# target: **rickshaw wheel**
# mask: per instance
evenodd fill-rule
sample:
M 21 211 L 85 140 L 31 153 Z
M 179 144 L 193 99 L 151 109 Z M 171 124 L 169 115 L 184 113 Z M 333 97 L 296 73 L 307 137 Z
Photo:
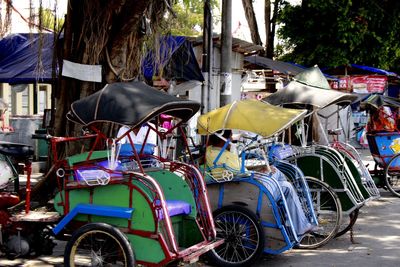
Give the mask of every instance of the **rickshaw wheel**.
M 342 229 L 340 228 L 338 233 L 337 233 L 335 237 L 338 237 L 343 235 L 349 231 L 354 225 L 356 222 L 358 218 L 359 212 L 359 208 L 358 208 L 354 210 L 349 214 L 349 220 L 345 222 L 342 222 L 341 226 L 345 226 L 346 227 Z
M 64 263 L 66 267 L 85 266 L 122 266 L 129 267 L 135 265 L 135 258 L 131 247 L 127 239 L 121 231 L 116 228 L 104 223 L 90 223 L 83 226 L 73 233 L 71 238 L 66 245 L 64 256 Z
M 336 235 L 339 229 L 342 215 L 342 208 L 338 196 L 329 185 L 322 181 L 312 177 L 305 177 L 308 185 L 316 216 L 319 224 L 317 230 L 306 234 L 302 238 L 298 246 L 299 248 L 308 249 L 312 249 L 320 247 L 324 245 Z
M 390 192 L 392 192 L 395 196 L 400 197 L 400 154 L 397 154 L 389 161 L 385 169 L 385 183 Z
M 246 208 L 238 205 L 229 205 L 216 210 L 213 214 L 217 233 L 217 237 L 225 239 L 224 243 L 218 247 L 208 252 L 207 255 L 211 262 L 218 266 L 233 266 L 237 267 L 242 266 L 249 266 L 260 257 L 263 252 L 265 240 L 263 229 L 257 216 Z

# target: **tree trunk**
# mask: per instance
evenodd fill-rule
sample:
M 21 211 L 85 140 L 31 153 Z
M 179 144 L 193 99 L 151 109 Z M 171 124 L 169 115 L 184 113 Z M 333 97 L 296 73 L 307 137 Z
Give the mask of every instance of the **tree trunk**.
M 283 0 L 275 0 L 274 5 L 273 15 L 271 21 L 270 27 L 271 29 L 268 40 L 269 45 L 268 46 L 269 48 L 267 52 L 267 57 L 269 58 L 273 58 L 274 54 L 274 44 L 276 29 L 276 22 L 279 10 Z
M 270 58 L 274 57 L 273 56 L 273 45 L 274 47 L 273 41 L 271 44 L 271 1 L 269 0 L 265 0 L 264 9 L 264 13 L 265 31 L 266 35 L 265 46 L 265 57 Z
M 102 88 L 105 84 L 120 81 L 128 81 L 137 77 L 140 73 L 140 65 L 143 52 L 143 44 L 145 40 L 157 35 L 147 36 L 143 29 L 143 21 L 150 21 L 150 28 L 146 32 L 156 33 L 160 22 L 167 8 L 167 4 L 172 0 L 163 1 L 155 0 L 69 0 L 66 21 L 63 51 L 62 55 L 63 59 L 82 64 L 97 65 L 102 65 L 103 83 L 85 82 L 70 78 L 61 77 L 60 88 L 56 95 L 56 108 L 55 133 L 60 136 L 80 134 L 80 129 L 67 123 L 66 116 L 72 102 L 91 94 Z
M 258 45 L 262 45 L 262 42 L 259 34 L 258 27 L 254 10 L 252 2 L 252 0 L 242 0 L 242 4 L 245 12 L 246 19 L 250 29 L 252 41 L 253 43 Z

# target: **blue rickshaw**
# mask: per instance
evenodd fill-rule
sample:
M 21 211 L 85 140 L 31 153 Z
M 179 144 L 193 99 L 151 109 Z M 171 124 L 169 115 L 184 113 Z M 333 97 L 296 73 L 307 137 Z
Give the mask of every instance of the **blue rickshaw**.
M 224 163 L 220 164 L 216 158 L 211 166 L 202 166 L 206 176 L 208 194 L 213 212 L 218 236 L 225 239 L 225 243 L 207 253 L 215 264 L 226 266 L 247 266 L 254 262 L 262 253 L 278 254 L 297 246 L 312 248 L 318 247 L 326 243 L 336 233 L 338 224 L 340 220 L 340 205 L 334 192 L 324 183 L 316 179 L 311 179 L 311 186 L 306 180 L 300 169 L 286 162 L 276 162 L 275 165 L 295 187 L 301 204 L 301 208 L 310 224 L 314 226 L 315 231 L 303 235 L 297 232 L 292 211 L 289 207 L 280 179 L 277 175 L 280 172 L 266 173 L 248 170 L 244 167 L 251 168 L 246 152 L 253 149 L 249 147 L 241 153 L 242 166 L 239 171 L 231 168 Z M 305 111 L 281 108 L 254 100 L 236 101 L 198 117 L 198 133 L 204 135 L 217 134 L 221 130 L 239 130 L 253 133 L 266 138 L 274 136 L 295 122 L 303 118 Z M 336 223 L 334 229 L 329 229 L 329 234 L 319 234 L 323 227 L 318 226 L 319 216 L 329 207 L 334 215 Z M 258 165 L 269 166 L 269 162 L 262 156 L 262 150 L 258 150 L 256 160 Z M 227 138 L 223 147 L 219 153 L 223 153 L 232 141 Z M 268 118 L 269 124 L 259 123 L 261 118 Z

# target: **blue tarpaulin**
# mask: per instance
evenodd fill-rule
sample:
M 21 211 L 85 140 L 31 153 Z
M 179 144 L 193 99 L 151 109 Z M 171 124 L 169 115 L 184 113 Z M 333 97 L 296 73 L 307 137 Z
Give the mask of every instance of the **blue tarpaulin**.
M 49 84 L 52 80 L 52 62 L 54 46 L 53 34 L 22 34 L 12 34 L 0 40 L 0 83 L 21 84 L 40 82 Z M 163 76 L 171 79 L 182 80 L 193 80 L 204 81 L 204 79 L 194 53 L 192 45 L 184 36 L 163 36 L 160 42 L 158 55 L 155 56 L 154 51 L 147 54 L 142 65 L 142 69 L 144 76 L 147 80 L 151 80 L 154 75 L 158 75 L 162 68 Z M 41 47 L 41 55 L 42 65 L 39 64 L 39 47 Z
M 368 66 L 366 66 L 355 64 L 351 64 L 350 63 L 351 67 L 360 69 L 374 73 L 389 76 L 395 76 L 400 77 L 400 76 L 393 72 L 388 71 L 381 69 L 376 68 Z
M 23 84 L 39 82 L 44 83 L 50 83 L 52 79 L 53 38 L 53 34 L 46 34 L 44 33 L 40 35 L 38 34 L 12 34 L 0 40 L 0 82 L 14 84 Z
M 151 81 L 153 77 L 158 75 L 162 72 L 164 78 L 179 80 L 185 80 L 187 81 L 192 80 L 205 81 L 195 56 L 192 45 L 184 36 L 164 36 L 160 40 L 159 50 L 159 55 L 155 55 L 155 51 L 149 51 L 144 59 L 142 66 L 142 71 L 145 78 L 149 81 Z

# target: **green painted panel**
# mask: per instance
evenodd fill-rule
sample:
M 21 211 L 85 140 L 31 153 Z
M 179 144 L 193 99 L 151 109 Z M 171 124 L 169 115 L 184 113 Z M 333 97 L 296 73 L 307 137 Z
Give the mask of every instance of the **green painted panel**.
M 133 208 L 136 210 L 133 212 L 132 221 L 132 228 L 136 230 L 140 230 L 155 231 L 154 217 L 153 216 L 152 210 L 150 206 L 143 195 L 141 194 L 136 190 L 135 189 L 132 193 L 132 198 Z
M 165 255 L 158 241 L 151 239 L 142 237 L 135 235 L 128 234 L 126 235 L 132 247 L 134 253 L 137 260 L 145 261 L 151 263 L 157 263 L 161 261 L 165 258 Z
M 186 202 L 191 205 L 192 209 L 190 216 L 196 217 L 196 213 L 197 215 L 195 201 L 192 192 L 187 183 L 184 179 L 174 173 L 167 171 L 161 170 L 163 171 L 151 171 L 147 173 L 156 180 L 160 185 L 162 189 L 167 200 L 181 200 Z
M 129 207 L 129 186 L 120 184 L 114 184 L 116 185 L 98 186 L 94 188 L 93 197 L 93 204 L 100 205 L 112 206 L 123 207 Z M 126 219 L 108 217 L 98 216 L 91 216 L 92 222 L 102 222 L 110 224 L 119 227 L 128 227 L 128 220 Z
M 69 207 L 71 211 L 76 205 L 77 205 L 81 203 L 89 203 L 90 195 L 90 194 L 89 190 L 85 189 L 75 189 L 77 190 L 73 190 L 69 191 Z M 65 192 L 63 191 L 57 193 L 54 200 L 54 206 L 57 212 L 58 212 L 63 215 L 64 215 L 64 213 L 63 206 L 58 206 L 58 203 L 61 203 L 61 194 L 63 197 L 64 202 L 65 200 Z M 76 220 L 83 221 L 87 221 L 89 216 L 85 215 L 79 215 L 75 217 Z
M 70 190 L 70 211 L 78 204 L 83 203 L 90 203 L 90 189 L 94 189 L 93 196 L 93 203 L 99 205 L 129 207 L 129 188 L 125 185 L 118 184 L 114 185 L 100 186 L 82 189 Z M 132 229 L 148 231 L 155 231 L 155 226 L 154 219 L 151 207 L 144 196 L 136 190 L 133 190 L 132 195 L 132 205 L 134 209 L 132 217 Z M 124 219 L 98 216 L 91 216 L 91 222 L 102 222 L 121 227 L 128 227 L 128 220 Z M 55 209 L 62 214 L 62 207 L 56 205 L 61 201 L 61 197 L 59 193 L 55 196 Z M 85 221 L 89 221 L 88 215 L 78 215 L 74 220 Z
M 362 183 L 361 176 L 356 166 L 350 158 L 345 155 L 343 155 L 351 173 L 358 187 L 364 198 L 364 199 L 368 199 L 371 197 L 366 189 Z
M 322 164 L 323 173 L 324 181 L 328 184 L 334 189 L 338 196 L 341 203 L 342 209 L 344 212 L 354 207 L 354 204 L 349 197 L 346 192 L 337 192 L 344 189 L 343 183 L 342 183 L 341 179 L 330 164 L 324 160 Z M 321 166 L 320 157 L 316 156 L 308 155 L 297 158 L 297 166 L 301 169 L 305 176 L 311 176 L 317 178 L 321 180 Z
M 179 233 L 179 245 L 182 247 L 186 247 L 186 248 L 201 242 L 204 240 L 202 235 L 196 222 L 195 219 L 187 216 L 186 216 L 182 218 L 181 226 L 181 230 Z
M 322 169 L 321 166 L 321 157 L 308 155 L 297 158 L 297 164 L 303 172 L 305 176 L 310 176 L 321 179 L 323 174 L 323 180 L 329 184 L 329 185 L 335 189 L 343 189 L 343 184 L 340 178 L 333 167 L 328 163 L 324 159 L 322 163 Z

